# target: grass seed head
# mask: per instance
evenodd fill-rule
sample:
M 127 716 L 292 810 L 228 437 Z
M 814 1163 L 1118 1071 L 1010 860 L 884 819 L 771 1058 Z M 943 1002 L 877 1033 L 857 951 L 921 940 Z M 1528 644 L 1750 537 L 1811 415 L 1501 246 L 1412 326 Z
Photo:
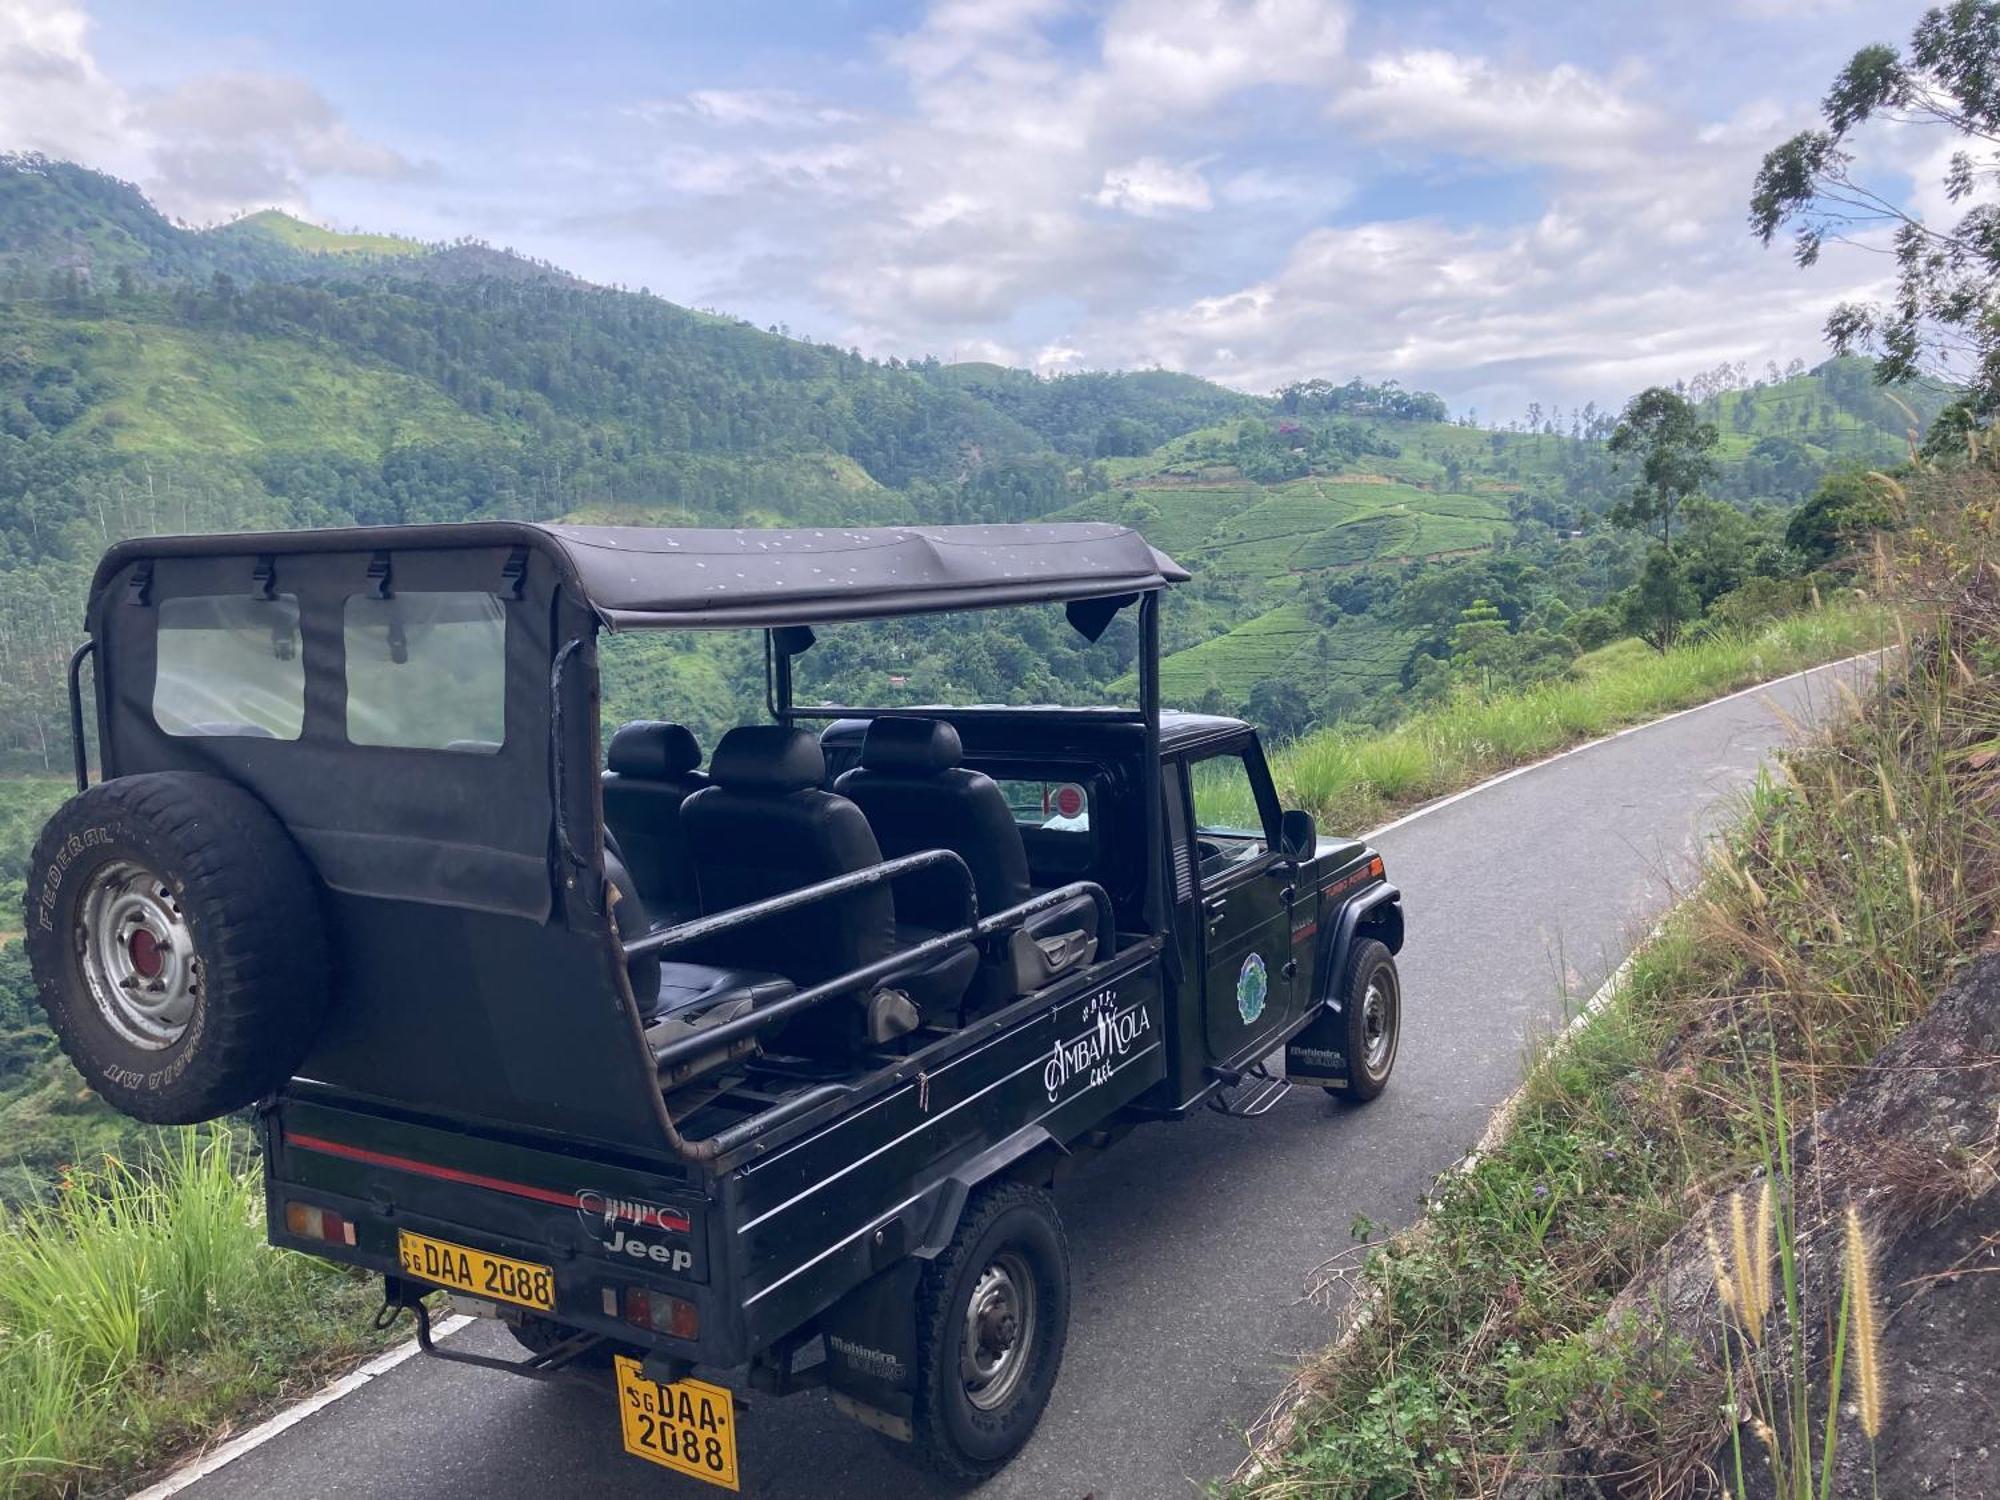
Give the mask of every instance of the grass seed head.
M 1851 1202 L 1846 1211 L 1845 1272 L 1852 1311 L 1855 1348 L 1854 1395 L 1863 1432 L 1873 1443 L 1881 1430 L 1883 1415 L 1881 1361 L 1870 1253 L 1858 1211 Z
M 1765 1309 L 1760 1296 L 1761 1276 L 1750 1242 L 1749 1222 L 1741 1191 L 1730 1194 L 1729 1207 L 1732 1258 L 1732 1280 L 1736 1293 L 1738 1319 L 1743 1331 L 1753 1345 L 1761 1343 Z

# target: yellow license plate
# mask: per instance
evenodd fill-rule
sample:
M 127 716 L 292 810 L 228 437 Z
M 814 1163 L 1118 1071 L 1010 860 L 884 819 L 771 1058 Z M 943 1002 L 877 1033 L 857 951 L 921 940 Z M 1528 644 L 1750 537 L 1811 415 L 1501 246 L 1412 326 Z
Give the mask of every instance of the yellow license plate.
M 555 1304 L 555 1280 L 551 1267 L 520 1261 L 406 1231 L 399 1231 L 399 1262 L 409 1276 L 452 1290 L 542 1311 L 552 1311 Z
M 734 1491 L 739 1489 L 733 1398 L 727 1389 L 687 1378 L 665 1386 L 642 1375 L 641 1361 L 625 1356 L 614 1357 L 623 1446 L 627 1453 Z

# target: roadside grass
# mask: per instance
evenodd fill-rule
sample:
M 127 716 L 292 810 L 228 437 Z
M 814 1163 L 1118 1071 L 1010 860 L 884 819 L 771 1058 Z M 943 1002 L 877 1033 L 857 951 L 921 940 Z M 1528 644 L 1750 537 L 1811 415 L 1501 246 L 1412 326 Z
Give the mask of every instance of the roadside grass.
M 214 1128 L 160 1133 L 154 1156 L 135 1166 L 109 1158 L 70 1171 L 44 1203 L 0 1214 L 0 1494 L 23 1497 L 111 1493 L 168 1456 L 221 1433 L 246 1410 L 320 1385 L 330 1374 L 386 1341 L 369 1326 L 377 1294 L 365 1279 L 264 1244 L 262 1182 L 241 1131 Z
M 1282 799 L 1313 813 L 1323 829 L 1362 829 L 1395 812 L 1473 784 L 1488 776 L 1671 711 L 1708 702 L 1732 691 L 1892 643 L 1890 615 L 1879 607 L 1858 602 L 1837 604 L 1778 620 L 1750 634 L 1721 634 L 1659 652 L 1622 643 L 1582 660 L 1573 675 L 1493 695 L 1467 691 L 1418 712 L 1388 731 L 1325 730 L 1305 737 L 1272 757 Z
M 1621 1435 L 1620 1452 L 1594 1454 L 1591 1482 L 1618 1494 L 1714 1493 L 1711 1459 L 1733 1449 L 1732 1492 L 1753 1463 L 1802 1498 L 1827 1494 L 1835 1438 L 1827 1432 L 1836 1392 L 1758 1383 L 1751 1365 L 1766 1308 L 1783 1301 L 1771 1326 L 1800 1329 L 1784 1140 L 1925 1006 L 1954 966 L 1995 925 L 2000 838 L 1993 819 L 2000 754 L 2000 481 L 1982 472 L 1925 481 L 1915 522 L 1895 540 L 1893 591 L 1906 622 L 1901 651 L 1848 723 L 1788 756 L 1754 788 L 1741 823 L 1714 849 L 1701 884 L 1641 954 L 1612 1002 L 1533 1065 L 1503 1138 L 1468 1170 L 1442 1178 L 1430 1214 L 1412 1229 L 1329 1262 L 1315 1291 L 1354 1290 L 1363 1313 L 1340 1343 L 1304 1370 L 1235 1488 L 1252 1497 L 1478 1495 L 1547 1474 L 1550 1425 L 1566 1416 Z M 1725 1387 L 1679 1347 L 1606 1322 L 1613 1298 L 1701 1204 L 1761 1172 L 1782 1185 L 1775 1201 L 1739 1197 L 1745 1219 L 1723 1229 L 1716 1274 L 1756 1293 L 1725 1297 L 1737 1354 Z M 1840 1343 L 1866 1303 L 1850 1277 L 1837 1312 Z M 1836 1327 L 1833 1306 L 1803 1313 Z

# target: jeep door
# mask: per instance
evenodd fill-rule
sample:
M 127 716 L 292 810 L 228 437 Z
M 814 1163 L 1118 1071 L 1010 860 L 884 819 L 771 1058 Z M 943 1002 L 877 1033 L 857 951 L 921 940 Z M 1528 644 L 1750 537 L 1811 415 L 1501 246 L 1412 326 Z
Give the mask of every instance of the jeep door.
M 1278 807 L 1261 759 L 1248 739 L 1189 757 L 1184 785 L 1189 801 L 1196 897 L 1194 909 L 1203 986 L 1204 1025 L 1208 1054 L 1219 1063 L 1253 1059 L 1259 1039 L 1276 1036 L 1297 1013 L 1291 938 L 1292 865 L 1276 847 Z

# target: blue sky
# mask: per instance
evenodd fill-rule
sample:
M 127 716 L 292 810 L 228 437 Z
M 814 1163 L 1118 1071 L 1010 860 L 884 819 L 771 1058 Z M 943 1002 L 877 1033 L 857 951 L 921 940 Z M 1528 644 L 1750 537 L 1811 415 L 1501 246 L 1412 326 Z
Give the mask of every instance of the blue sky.
M 505 244 L 579 272 L 881 354 L 999 359 L 1048 371 L 1163 365 L 1260 391 L 1308 375 L 1396 378 L 1504 422 L 1526 404 L 1616 403 L 1640 386 L 1729 362 L 1819 358 L 1818 326 L 1835 300 L 1877 290 L 1881 258 L 1837 249 L 1808 274 L 1743 229 L 1749 182 L 1762 151 L 1805 124 L 1838 65 L 1862 42 L 1905 40 L 1921 7 L 1821 0 L 1687 0 L 1680 4 L 1371 4 L 1345 0 L 940 0 L 929 3 L 376 3 L 333 6 L 134 0 L 0 0 L 0 147 L 64 154 L 139 182 L 166 210 L 197 224 L 275 205 L 330 224 Z M 1873 143 L 1886 184 L 1925 208 L 1943 141 L 1897 135 Z

